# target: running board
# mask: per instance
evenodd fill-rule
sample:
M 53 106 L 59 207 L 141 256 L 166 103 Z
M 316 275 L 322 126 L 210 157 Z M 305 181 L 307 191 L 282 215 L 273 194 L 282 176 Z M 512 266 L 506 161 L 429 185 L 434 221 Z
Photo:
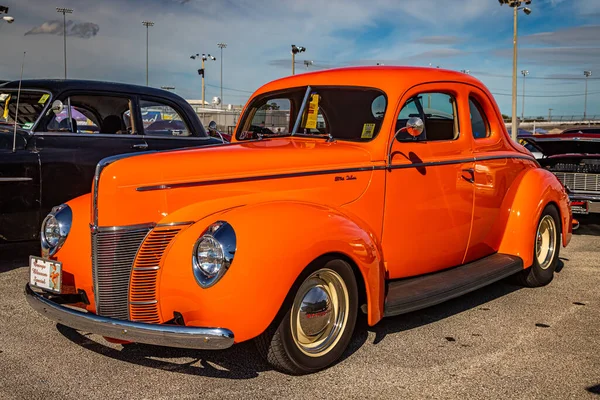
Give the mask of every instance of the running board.
M 392 316 L 406 313 L 428 307 L 462 295 L 519 272 L 523 269 L 523 263 L 521 258 L 510 255 L 497 253 L 461 266 L 430 274 L 393 281 L 388 281 L 384 309 L 384 316 Z

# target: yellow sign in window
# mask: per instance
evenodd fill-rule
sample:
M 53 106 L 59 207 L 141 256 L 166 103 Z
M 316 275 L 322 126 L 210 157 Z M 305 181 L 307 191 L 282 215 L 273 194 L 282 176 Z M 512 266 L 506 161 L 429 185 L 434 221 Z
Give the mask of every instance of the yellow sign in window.
M 304 128 L 313 129 L 317 129 L 317 118 L 319 110 L 319 104 L 320 96 L 317 94 L 312 94 L 310 103 L 308 105 L 308 109 L 305 118 Z

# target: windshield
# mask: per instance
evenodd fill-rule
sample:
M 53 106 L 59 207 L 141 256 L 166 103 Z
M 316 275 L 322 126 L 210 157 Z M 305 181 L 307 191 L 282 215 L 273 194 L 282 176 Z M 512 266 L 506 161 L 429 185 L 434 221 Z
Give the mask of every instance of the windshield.
M 50 101 L 50 95 L 46 93 L 38 91 L 28 91 L 22 90 L 20 94 L 18 114 L 16 113 L 17 101 L 17 90 L 6 90 L 0 89 L 0 124 L 6 124 L 13 125 L 15 121 L 15 114 L 17 114 L 17 122 L 18 126 L 26 130 L 31 129 L 39 117 L 48 101 Z
M 246 140 L 279 135 L 330 135 L 337 140 L 368 141 L 375 137 L 378 133 L 386 111 L 387 99 L 384 93 L 377 89 L 357 87 L 311 87 L 296 133 L 292 131 L 306 94 L 307 88 L 301 87 L 268 93 L 255 98 L 247 109 L 239 124 L 236 136 L 237 140 Z

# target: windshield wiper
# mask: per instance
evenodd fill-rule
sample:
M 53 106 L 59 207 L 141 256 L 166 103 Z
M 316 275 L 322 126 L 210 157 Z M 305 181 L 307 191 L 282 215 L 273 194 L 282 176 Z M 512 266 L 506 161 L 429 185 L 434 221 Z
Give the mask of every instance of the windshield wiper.
M 331 133 L 326 134 L 322 133 L 311 134 L 303 133 L 296 133 L 295 136 L 308 137 L 314 137 L 323 138 L 327 139 L 326 142 L 333 142 L 336 140 L 335 139 Z

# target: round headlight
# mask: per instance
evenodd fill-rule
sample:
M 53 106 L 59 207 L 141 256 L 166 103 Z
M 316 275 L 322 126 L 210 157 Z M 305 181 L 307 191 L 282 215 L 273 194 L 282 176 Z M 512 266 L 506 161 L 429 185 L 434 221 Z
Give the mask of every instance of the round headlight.
M 46 257 L 54 255 L 60 248 L 66 239 L 71 227 L 72 219 L 72 212 L 69 206 L 65 204 L 63 204 L 52 209 L 52 210 L 44 220 L 42 224 L 40 235 L 42 251 L 42 255 Z
M 196 255 L 198 264 L 204 273 L 205 272 L 208 277 L 212 277 L 217 275 L 219 271 L 223 266 L 224 260 L 223 250 L 221 244 L 213 237 L 209 235 L 205 235 L 200 240 L 197 247 Z
M 42 226 L 42 230 L 43 240 L 51 247 L 56 247 L 60 240 L 60 229 L 59 224 L 54 215 L 48 215 L 44 221 Z
M 228 223 L 223 221 L 218 221 L 207 228 L 196 242 L 192 257 L 193 273 L 198 284 L 203 288 L 207 288 L 215 284 L 226 272 L 229 268 L 233 260 L 236 249 L 236 236 L 232 226 Z

